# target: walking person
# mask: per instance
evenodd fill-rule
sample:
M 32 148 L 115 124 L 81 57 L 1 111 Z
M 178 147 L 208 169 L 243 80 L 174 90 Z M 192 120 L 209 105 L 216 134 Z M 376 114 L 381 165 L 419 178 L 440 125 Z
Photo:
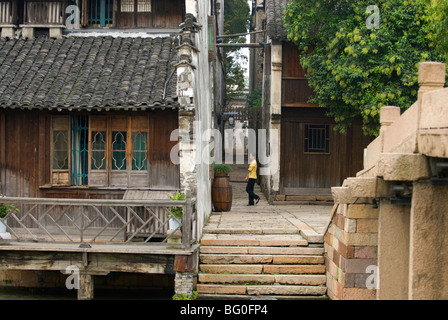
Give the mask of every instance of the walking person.
M 249 198 L 249 202 L 248 206 L 253 206 L 254 204 L 258 204 L 260 197 L 254 193 L 254 187 L 257 177 L 257 163 L 255 158 L 253 154 L 251 152 L 250 154 L 250 158 L 251 162 L 248 169 L 248 173 L 245 179 L 245 181 L 247 181 L 246 191 L 248 194 Z

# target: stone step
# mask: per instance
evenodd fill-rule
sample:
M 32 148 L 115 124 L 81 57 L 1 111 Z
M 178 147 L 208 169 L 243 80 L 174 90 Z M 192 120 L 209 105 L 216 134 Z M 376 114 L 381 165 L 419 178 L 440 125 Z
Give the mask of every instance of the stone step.
M 251 264 L 201 264 L 199 267 L 199 271 L 205 273 L 209 273 L 246 274 L 325 274 L 325 265 L 316 265 L 312 264 L 304 265 L 273 265 Z
M 228 285 L 206 284 L 197 284 L 197 292 L 200 294 L 218 294 L 241 295 L 294 295 L 321 296 L 326 294 L 326 286 L 308 286 L 286 285 L 246 285 Z
M 297 234 L 300 230 L 294 227 L 255 227 L 257 226 L 251 227 L 233 227 L 231 226 L 227 227 L 223 226 L 217 227 L 211 226 L 204 227 L 203 234 Z
M 200 273 L 197 280 L 201 283 L 208 283 L 245 284 L 277 284 L 300 285 L 317 286 L 326 284 L 326 275 L 284 275 L 262 274 L 214 274 Z
M 200 246 L 200 252 L 204 254 L 265 254 L 288 255 L 318 255 L 324 253 L 324 247 L 259 247 L 255 246 L 255 247 L 250 246 L 246 247 L 226 246 Z
M 324 264 L 324 257 L 321 255 L 260 255 L 230 254 L 200 254 L 200 259 L 201 263 L 208 264 L 275 264 Z
M 204 234 L 200 242 L 201 246 L 280 246 L 308 246 L 308 241 L 298 234 L 284 235 L 274 235 L 270 234 L 266 235 L 251 235 L 237 234 L 233 235 L 225 234 Z

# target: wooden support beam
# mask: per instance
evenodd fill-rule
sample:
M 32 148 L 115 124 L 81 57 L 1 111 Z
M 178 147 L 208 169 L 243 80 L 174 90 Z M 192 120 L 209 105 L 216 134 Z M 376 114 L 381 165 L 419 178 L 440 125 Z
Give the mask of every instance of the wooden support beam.
M 77 293 L 78 300 L 92 300 L 94 297 L 94 282 L 93 275 L 89 274 L 85 274 L 81 273 L 79 276 L 79 284 L 78 295 Z

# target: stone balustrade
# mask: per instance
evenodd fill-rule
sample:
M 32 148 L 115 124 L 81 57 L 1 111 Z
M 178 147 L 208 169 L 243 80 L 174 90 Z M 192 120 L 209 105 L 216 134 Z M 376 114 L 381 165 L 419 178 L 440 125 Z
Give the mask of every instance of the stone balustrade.
M 448 239 L 446 235 L 448 228 L 448 171 L 448 88 L 444 88 L 446 65 L 441 63 L 425 62 L 419 65 L 419 89 L 418 100 L 402 114 L 399 107 L 389 106 L 381 108 L 380 115 L 381 130 L 379 136 L 365 149 L 364 168 L 356 177 L 347 178 L 341 187 L 331 188 L 335 204 L 333 218 L 325 237 L 328 295 L 333 299 L 448 299 L 448 279 L 445 275 L 448 270 Z

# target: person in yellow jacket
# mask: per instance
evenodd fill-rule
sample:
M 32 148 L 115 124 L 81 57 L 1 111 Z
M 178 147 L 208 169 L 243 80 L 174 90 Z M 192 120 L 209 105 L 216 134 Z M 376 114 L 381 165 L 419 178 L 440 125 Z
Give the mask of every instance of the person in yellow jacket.
M 248 206 L 251 206 L 258 203 L 260 199 L 260 197 L 254 193 L 254 187 L 257 177 L 257 163 L 255 158 L 253 154 L 251 152 L 250 154 L 250 158 L 251 162 L 248 169 L 248 173 L 245 179 L 246 182 L 247 180 L 246 192 L 248 193 L 249 197 L 249 202 Z

